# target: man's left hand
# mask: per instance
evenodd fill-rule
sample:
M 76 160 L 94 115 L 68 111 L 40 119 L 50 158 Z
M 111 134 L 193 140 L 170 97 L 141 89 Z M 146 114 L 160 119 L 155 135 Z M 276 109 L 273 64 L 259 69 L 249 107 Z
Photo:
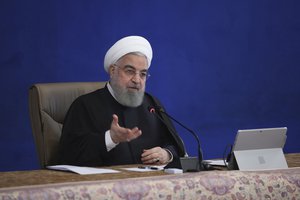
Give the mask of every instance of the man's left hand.
M 166 164 L 170 161 L 171 157 L 169 153 L 169 152 L 164 149 L 160 147 L 153 147 L 155 148 L 147 149 L 143 150 L 143 152 L 141 156 L 141 161 L 142 159 L 143 164 L 154 164 L 159 165 Z

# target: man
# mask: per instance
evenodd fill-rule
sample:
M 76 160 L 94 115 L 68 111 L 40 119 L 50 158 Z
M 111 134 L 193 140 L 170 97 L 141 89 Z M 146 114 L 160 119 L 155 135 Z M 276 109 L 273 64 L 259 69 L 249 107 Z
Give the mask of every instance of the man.
M 144 164 L 156 164 L 154 165 L 167 164 L 176 160 L 185 154 L 184 146 L 171 123 L 167 118 L 163 124 L 162 119 L 157 113 L 152 113 L 148 110 L 161 106 L 158 100 L 144 91 L 152 58 L 152 49 L 150 44 L 145 38 L 138 36 L 129 36 L 117 41 L 107 52 L 104 59 L 104 67 L 106 71 L 110 75 L 110 79 L 105 87 L 96 91 L 82 96 L 76 99 L 71 106 L 65 119 L 60 144 L 60 160 L 61 164 L 67 164 L 85 166 L 104 166 L 141 163 Z

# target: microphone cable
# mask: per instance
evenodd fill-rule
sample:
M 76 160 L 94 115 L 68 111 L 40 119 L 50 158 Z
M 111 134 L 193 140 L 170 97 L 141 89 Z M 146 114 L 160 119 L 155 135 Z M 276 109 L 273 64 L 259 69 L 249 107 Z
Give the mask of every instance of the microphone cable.
M 204 169 L 203 156 L 202 150 L 200 145 L 200 141 L 198 136 L 194 131 L 187 127 L 177 120 L 164 111 L 161 107 L 157 107 L 159 112 L 160 112 L 164 114 L 171 119 L 190 132 L 196 139 L 198 147 L 198 161 L 200 170 Z M 150 113 L 152 110 L 152 114 L 154 112 L 156 115 L 157 116 L 159 115 L 155 112 L 155 108 L 150 107 L 149 110 Z
M 228 169 L 228 163 L 230 159 L 230 158 L 232 155 L 231 156 L 232 150 L 232 145 L 231 144 L 227 144 L 223 153 L 223 159 L 225 167 Z M 229 147 L 230 149 L 230 150 L 229 154 L 227 154 Z

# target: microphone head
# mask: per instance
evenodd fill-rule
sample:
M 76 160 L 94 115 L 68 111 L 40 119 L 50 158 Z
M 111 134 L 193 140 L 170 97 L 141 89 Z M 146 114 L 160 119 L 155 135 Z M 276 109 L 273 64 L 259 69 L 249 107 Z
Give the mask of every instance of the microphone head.
M 148 106 L 148 111 L 151 113 L 155 113 L 156 112 L 154 107 L 152 106 Z

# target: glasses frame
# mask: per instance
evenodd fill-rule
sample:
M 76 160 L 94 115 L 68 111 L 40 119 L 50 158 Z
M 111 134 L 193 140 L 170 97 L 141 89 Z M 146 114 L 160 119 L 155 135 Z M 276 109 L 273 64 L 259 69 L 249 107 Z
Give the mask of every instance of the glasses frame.
M 112 65 L 116 67 L 117 67 L 117 68 L 122 70 L 126 76 L 130 78 L 131 79 L 137 75 L 138 74 L 140 79 L 144 81 L 148 80 L 150 77 L 151 76 L 148 70 L 141 71 L 137 71 L 134 67 L 130 65 L 126 65 L 123 67 L 119 65 L 115 64 Z

